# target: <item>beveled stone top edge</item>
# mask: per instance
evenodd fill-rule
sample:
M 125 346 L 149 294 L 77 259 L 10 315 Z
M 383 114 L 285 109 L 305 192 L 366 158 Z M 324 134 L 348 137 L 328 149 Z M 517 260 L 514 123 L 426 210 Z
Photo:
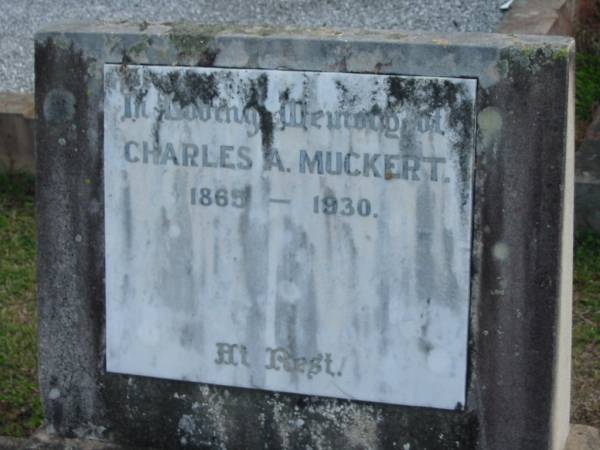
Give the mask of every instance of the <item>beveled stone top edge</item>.
M 215 25 L 183 22 L 167 22 L 161 23 L 118 21 L 120 22 L 80 22 L 52 24 L 38 31 L 35 36 L 37 42 L 53 35 L 63 35 L 67 34 L 82 35 L 104 34 L 113 35 L 147 35 L 160 37 L 177 36 L 199 36 L 207 38 L 237 37 L 250 38 L 318 40 L 344 42 L 369 42 L 431 45 L 443 47 L 454 46 L 485 48 L 541 48 L 563 50 L 570 50 L 574 45 L 574 38 L 562 36 L 501 34 L 491 33 L 461 33 L 457 32 L 447 33 L 395 30 L 384 30 L 345 28 L 309 28 L 287 27 L 252 26 L 236 24 Z

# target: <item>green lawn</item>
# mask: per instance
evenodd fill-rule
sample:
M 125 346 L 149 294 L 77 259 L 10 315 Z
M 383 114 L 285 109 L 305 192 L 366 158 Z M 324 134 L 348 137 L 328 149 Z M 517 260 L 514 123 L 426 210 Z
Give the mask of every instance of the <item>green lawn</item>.
M 37 382 L 35 271 L 35 225 L 33 201 L 34 197 L 34 185 L 31 177 L 23 175 L 8 176 L 0 174 L 0 435 L 25 436 L 41 424 L 42 416 L 41 404 L 38 397 Z
M 576 106 L 577 140 L 579 143 L 584 138 L 585 132 L 591 121 L 595 108 L 599 106 L 600 102 L 600 56 L 594 54 L 578 53 L 576 61 L 577 70 L 576 75 Z
M 577 127 L 577 141 L 581 141 L 590 122 L 594 111 L 600 104 L 600 0 L 588 0 L 580 5 L 578 13 L 578 19 L 575 25 L 575 36 L 577 52 L 576 61 L 576 105 Z
M 600 237 L 592 234 L 578 235 L 575 256 L 575 276 L 574 285 L 575 289 L 573 342 L 573 379 L 572 412 L 573 422 L 584 423 L 600 427 Z
M 576 60 L 577 69 L 576 78 L 576 105 L 577 119 L 583 121 L 587 121 L 591 120 L 593 111 L 600 101 L 600 65 L 600 56 L 592 54 L 578 53 Z

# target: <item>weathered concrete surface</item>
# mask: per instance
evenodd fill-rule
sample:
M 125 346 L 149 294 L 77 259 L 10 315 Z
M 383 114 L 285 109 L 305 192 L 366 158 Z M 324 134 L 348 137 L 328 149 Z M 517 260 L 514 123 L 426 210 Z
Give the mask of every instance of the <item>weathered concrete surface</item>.
M 0 437 L 0 450 L 99 450 L 135 450 L 135 448 L 130 446 L 124 446 L 106 441 L 83 439 L 77 439 L 61 438 L 55 435 L 51 435 L 43 431 L 38 431 L 29 439 L 20 438 L 22 439 L 4 437 Z M 598 429 L 590 426 L 573 424 L 570 427 L 569 437 L 566 446 L 563 450 L 598 450 L 600 447 L 600 435 Z M 153 450 L 149 447 L 144 447 L 143 450 Z
M 25 443 L 25 439 L 16 438 L 0 436 L 0 450 L 18 450 Z
M 23 441 L 20 446 L 15 448 L 19 450 L 142 450 L 140 447 L 124 446 L 111 442 L 92 439 L 62 438 L 48 433 L 42 430 L 40 430 L 28 439 Z M 143 450 L 152 450 L 150 447 L 144 447 Z
M 574 24 L 576 12 L 577 0 L 516 0 L 511 9 L 502 20 L 497 28 L 497 32 L 501 33 L 530 34 L 541 34 L 573 36 Z
M 119 442 L 170 448 L 284 448 L 449 448 L 495 450 L 518 449 L 529 450 L 562 449 L 568 433 L 568 377 L 571 268 L 570 212 L 572 173 L 572 108 L 568 108 L 574 54 L 572 40 L 560 37 L 410 34 L 324 30 L 206 29 L 191 26 L 105 24 L 56 28 L 36 36 L 36 100 L 38 115 L 38 218 L 45 226 L 39 229 L 40 384 L 47 421 L 58 435 L 109 437 Z M 469 347 L 469 374 L 466 410 L 444 411 L 274 393 L 105 373 L 103 122 L 102 71 L 105 63 L 122 64 L 190 65 L 239 68 L 303 70 L 477 78 L 477 135 Z
M 21 171 L 33 172 L 35 168 L 34 145 L 33 139 L 34 127 L 34 102 L 33 98 L 30 94 L 4 93 L 0 93 L 0 170 Z

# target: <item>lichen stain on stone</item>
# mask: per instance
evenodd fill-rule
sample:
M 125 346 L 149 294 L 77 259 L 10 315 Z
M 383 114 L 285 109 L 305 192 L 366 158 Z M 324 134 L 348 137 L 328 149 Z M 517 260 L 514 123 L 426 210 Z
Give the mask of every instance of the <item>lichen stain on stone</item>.
M 449 41 L 445 39 L 432 39 L 432 43 L 436 44 L 436 45 L 444 47 L 448 47 L 449 45 Z
M 219 26 L 209 27 L 208 26 L 196 27 L 192 25 L 180 24 L 173 25 L 168 35 L 169 40 L 178 53 L 178 58 L 189 58 L 194 60 L 197 66 L 212 66 L 219 52 L 214 46 L 214 38 L 217 34 L 227 29 L 223 26 Z
M 474 145 L 472 131 L 474 128 L 474 111 L 473 106 L 469 99 L 463 96 L 461 101 L 456 104 L 451 108 L 448 120 L 449 125 L 457 134 L 459 139 L 453 143 L 452 149 L 458 155 L 460 168 L 459 174 L 461 187 L 461 208 L 464 212 L 469 197 L 468 194 L 471 188 L 468 182 L 470 178 L 469 167 L 470 152 L 475 150 L 467 148 Z M 462 218 L 466 217 L 463 213 Z
M 391 76 L 387 80 L 388 106 L 394 107 L 408 105 L 413 105 L 419 107 L 423 105 L 427 106 L 427 114 L 433 110 L 445 107 L 453 109 L 461 96 L 465 93 L 462 85 L 445 80 L 441 81 L 437 79 L 425 80 L 410 78 L 395 77 Z
M 140 72 L 136 69 L 130 69 L 127 63 L 122 63 L 119 69 L 119 73 L 122 85 L 126 89 L 133 91 L 140 86 L 141 82 Z M 114 84 L 109 81 L 108 85 L 112 86 Z
M 378 423 L 382 420 L 381 416 L 375 415 L 362 409 L 355 412 L 352 416 L 351 420 L 346 429 L 348 430 L 346 435 L 350 444 L 355 448 L 377 448 L 379 439 L 378 436 Z
M 382 419 L 381 412 L 369 406 L 360 405 L 353 403 L 330 402 L 318 408 L 309 408 L 309 413 L 320 414 L 324 426 L 321 429 L 321 436 L 328 437 L 332 432 L 341 434 L 346 442 L 346 448 L 353 449 L 361 449 L 368 448 L 373 449 L 379 447 L 378 426 Z M 329 442 L 324 442 L 317 448 L 330 448 L 330 438 L 326 440 Z
M 355 106 L 358 100 L 357 96 L 350 94 L 350 90 L 348 88 L 344 83 L 339 80 L 335 80 L 335 87 L 338 94 L 338 101 L 340 110 L 345 111 L 350 109 Z
M 291 88 L 287 87 L 279 93 L 279 101 L 281 106 L 282 106 L 286 105 L 290 98 L 290 89 Z
M 508 61 L 504 60 L 499 60 L 496 64 L 496 66 L 497 72 L 500 78 L 507 78 L 509 73 L 509 66 Z
M 502 261 L 504 261 L 509 257 L 510 251 L 509 247 L 506 243 L 502 242 L 498 242 L 493 246 L 492 251 L 492 253 L 495 259 Z
M 387 80 L 388 108 L 394 110 L 401 108 L 411 108 L 417 115 L 428 116 L 438 109 L 446 109 L 448 113 L 447 123 L 457 137 L 452 147 L 454 152 L 458 155 L 460 168 L 461 198 L 461 207 L 465 209 L 468 198 L 470 173 L 468 172 L 470 153 L 468 146 L 472 144 L 473 116 L 473 107 L 472 102 L 463 84 L 459 82 L 452 82 L 448 80 L 407 78 L 390 76 Z
M 139 107 L 146 96 L 148 92 L 147 87 L 142 80 L 141 75 L 138 69 L 133 69 L 129 68 L 128 63 L 123 62 L 119 68 L 119 73 L 122 89 L 126 92 L 128 92 L 134 95 L 134 100 L 136 107 Z M 116 84 L 110 72 L 105 82 L 107 89 L 112 89 L 116 88 Z
M 554 60 L 564 60 L 569 58 L 569 56 L 570 52 L 568 48 L 560 48 L 558 49 L 551 49 L 551 58 Z
M 190 71 L 186 71 L 182 73 L 179 71 L 172 71 L 163 75 L 159 75 L 153 72 L 147 72 L 153 85 L 157 88 L 158 91 L 172 98 L 174 102 L 179 103 L 182 108 L 194 103 L 199 98 L 203 104 L 211 104 L 212 100 L 219 96 L 219 92 L 216 79 L 214 74 L 197 73 Z
M 152 37 L 147 35 L 143 35 L 141 39 L 136 43 L 122 50 L 123 58 L 124 60 L 127 59 L 131 62 L 133 60 L 130 55 L 134 55 L 137 57 L 143 56 L 152 45 L 153 41 L 152 42 Z
M 230 426 L 230 415 L 226 410 L 225 401 L 228 396 L 226 390 L 224 395 L 205 385 L 200 385 L 198 392 L 199 396 L 193 395 L 189 396 L 174 394 L 174 398 L 182 402 L 181 414 L 177 423 L 177 436 L 181 447 L 227 449 L 229 439 L 235 427 Z
M 259 128 L 261 132 L 262 146 L 263 154 L 266 160 L 270 155 L 272 150 L 274 126 L 273 115 L 264 105 L 268 95 L 268 75 L 264 72 L 255 80 L 250 80 L 249 94 L 244 107 L 244 112 L 249 109 L 254 109 L 259 114 Z
M 47 94 L 43 104 L 43 113 L 45 120 L 51 123 L 62 123 L 69 122 L 74 117 L 76 109 L 76 101 L 74 96 L 71 92 L 60 88 L 52 90 Z
M 56 48 L 63 50 L 68 50 L 73 47 L 73 42 L 67 38 L 66 38 L 62 36 L 57 36 L 50 39 L 49 39 Z
M 291 449 L 298 448 L 299 441 L 305 443 L 307 448 L 322 450 L 334 448 L 355 449 L 372 449 L 381 448 L 379 432 L 379 426 L 383 420 L 382 413 L 371 406 L 339 401 L 315 402 L 310 398 L 304 398 L 294 409 L 275 395 L 269 402 L 273 419 L 273 425 L 277 432 L 280 449 Z
M 487 107 L 478 114 L 478 126 L 484 148 L 488 148 L 494 144 L 500 137 L 503 126 L 503 120 L 499 109 L 495 107 Z
M 507 64 L 511 72 L 523 70 L 530 74 L 535 74 L 540 71 L 543 67 L 557 63 L 562 64 L 566 64 L 565 60 L 568 59 L 570 52 L 569 48 L 563 47 L 556 48 L 552 47 L 534 47 L 523 45 L 512 47 L 503 50 L 498 64 Z

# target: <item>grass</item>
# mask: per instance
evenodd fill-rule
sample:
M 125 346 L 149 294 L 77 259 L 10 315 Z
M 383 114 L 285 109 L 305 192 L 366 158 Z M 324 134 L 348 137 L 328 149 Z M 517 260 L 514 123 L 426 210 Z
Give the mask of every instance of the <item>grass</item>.
M 38 394 L 37 381 L 35 273 L 35 225 L 33 201 L 34 187 L 32 178 L 26 175 L 12 175 L 0 174 L 0 435 L 8 435 L 17 437 L 26 436 L 39 426 L 42 420 L 42 410 Z
M 579 235 L 576 240 L 575 259 L 573 337 L 573 377 L 572 400 L 572 421 L 600 427 L 600 236 L 587 233 Z
M 575 253 L 573 341 L 572 422 L 588 424 L 600 428 L 600 236 L 591 234 L 577 235 Z M 582 138 L 596 108 L 600 106 L 600 0 L 582 0 L 579 5 L 579 22 L 576 27 L 575 36 L 578 50 L 576 64 L 576 108 L 578 141 Z
M 600 48 L 600 0 L 580 0 L 578 24 L 576 22 L 575 36 L 577 48 L 576 65 L 576 97 L 577 139 L 578 143 L 583 139 L 586 129 L 592 119 L 593 112 L 600 104 Z
M 581 121 L 588 122 L 591 120 L 594 109 L 600 102 L 600 65 L 600 55 L 582 53 L 578 53 L 576 58 L 576 111 L 577 119 Z

